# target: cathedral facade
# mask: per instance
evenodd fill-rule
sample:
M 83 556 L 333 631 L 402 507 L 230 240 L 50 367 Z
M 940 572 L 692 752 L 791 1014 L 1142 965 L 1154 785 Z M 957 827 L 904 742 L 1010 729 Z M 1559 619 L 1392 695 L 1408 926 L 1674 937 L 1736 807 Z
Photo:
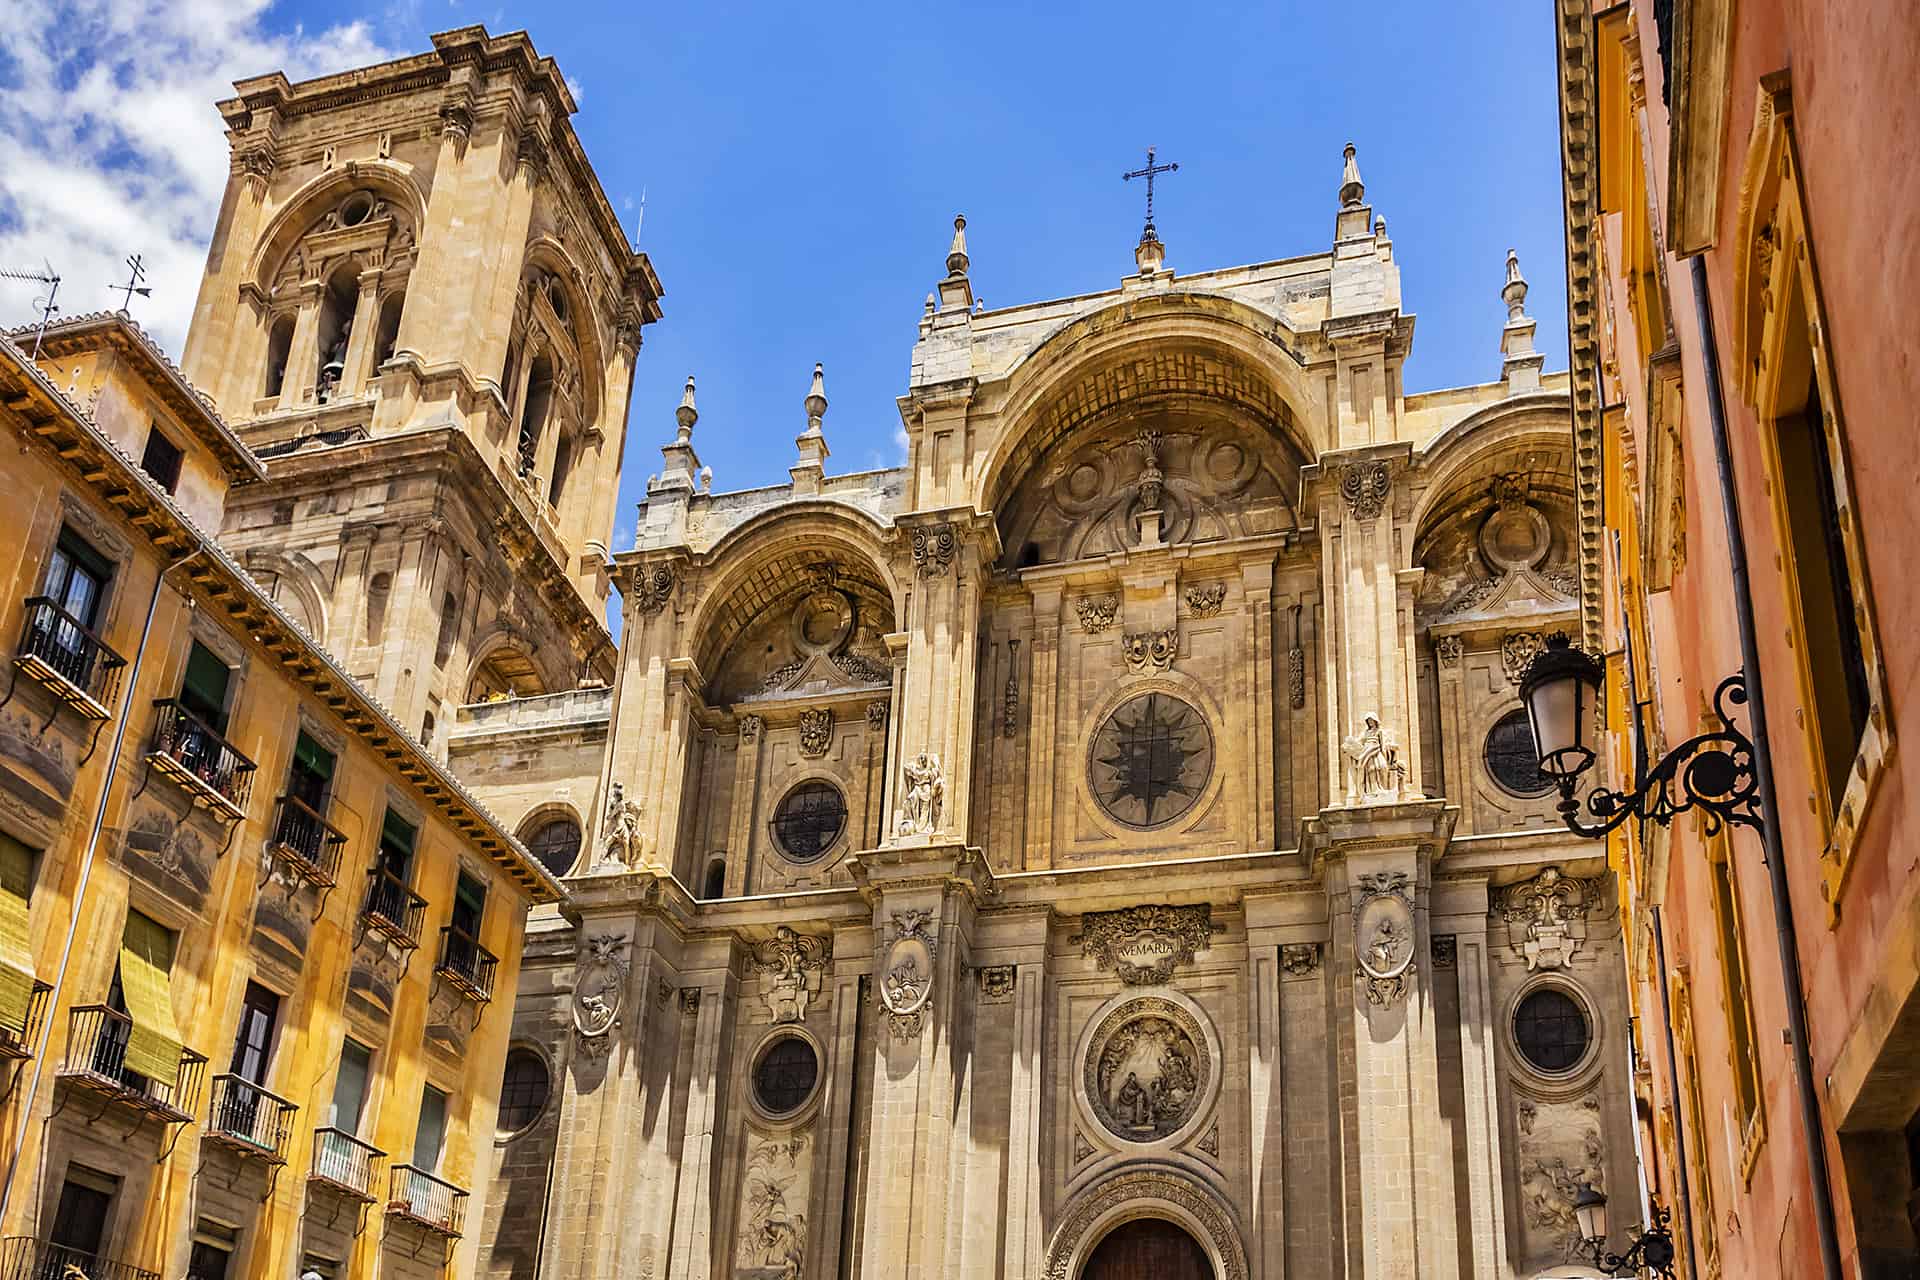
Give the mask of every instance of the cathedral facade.
M 1516 682 L 1547 634 L 1578 626 L 1576 505 L 1566 377 L 1543 375 L 1518 262 L 1505 263 L 1497 381 L 1414 393 L 1401 380 L 1415 325 L 1351 148 L 1329 194 L 1332 247 L 1255 265 L 1179 275 L 1150 221 L 1117 289 L 989 311 L 974 300 L 963 219 L 925 302 L 899 409 L 909 442 L 899 468 L 830 475 L 824 372 L 802 396 L 788 484 L 717 492 L 698 458 L 698 401 L 690 379 L 629 549 L 608 549 L 632 365 L 661 293 L 649 262 L 626 243 L 571 129 L 565 84 L 522 36 L 440 35 L 433 54 L 306 85 L 250 80 L 227 105 L 236 163 L 185 365 L 266 459 L 268 479 L 229 500 L 227 543 L 564 882 L 567 902 L 534 913 L 523 954 L 476 1266 L 493 1277 L 1367 1277 L 1578 1276 L 1572 1197 L 1584 1182 L 1634 1198 L 1633 1062 L 1612 883 L 1602 849 L 1568 835 L 1533 758 Z M 623 615 L 617 647 L 596 615 L 614 589 Z
M 1572 1200 L 1580 1185 L 1633 1187 L 1632 1066 L 1612 884 L 1603 856 L 1565 831 L 1533 762 L 1515 685 L 1545 634 L 1578 625 L 1566 382 L 1542 375 L 1517 261 L 1507 261 L 1498 382 L 1410 395 L 1400 377 L 1412 336 L 1392 248 L 1348 153 L 1330 252 L 1193 275 L 1174 274 L 1150 225 L 1119 289 L 989 312 L 974 301 L 964 220 L 924 310 L 900 409 L 910 443 L 901 468 L 830 476 L 822 372 L 804 397 L 789 484 L 715 493 L 697 455 L 698 403 L 690 380 L 631 547 L 611 560 L 624 611 L 618 672 L 604 700 L 484 712 L 546 735 L 547 748 L 456 729 L 456 752 L 501 742 L 524 788 L 596 758 L 586 844 L 567 875 L 572 911 L 535 926 L 516 1006 L 516 1042 L 542 1063 L 551 1096 L 523 1130 L 503 1136 L 485 1238 L 490 1276 L 1475 1277 L 1578 1275 Z

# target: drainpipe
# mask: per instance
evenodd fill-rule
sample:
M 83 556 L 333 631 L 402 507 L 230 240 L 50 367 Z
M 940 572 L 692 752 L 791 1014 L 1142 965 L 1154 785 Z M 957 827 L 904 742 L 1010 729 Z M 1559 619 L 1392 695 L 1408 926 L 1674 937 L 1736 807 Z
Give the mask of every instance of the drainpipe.
M 13 1143 L 4 1183 L 0 1188 L 0 1223 L 4 1223 L 26 1137 L 32 1121 L 34 1102 L 72 953 L 86 892 L 131 714 L 140 671 L 151 635 L 158 602 L 168 573 L 204 553 L 203 547 L 164 567 L 157 573 L 137 648 L 124 683 L 120 710 L 88 843 L 84 852 L 59 963 L 47 1001 L 47 1013 L 40 1031 L 19 1128 Z
M 1763 821 L 1764 860 L 1768 871 L 1800 1119 L 1806 1147 L 1808 1173 L 1825 1280 L 1844 1280 L 1818 1094 L 1811 1059 L 1796 927 L 1792 913 L 1772 765 L 1764 686 L 1749 577 L 1747 553 L 1737 493 L 1703 253 L 1690 258 L 1692 288 L 1702 341 L 1707 400 L 1726 531 L 1742 662 L 1749 704 L 1755 772 Z

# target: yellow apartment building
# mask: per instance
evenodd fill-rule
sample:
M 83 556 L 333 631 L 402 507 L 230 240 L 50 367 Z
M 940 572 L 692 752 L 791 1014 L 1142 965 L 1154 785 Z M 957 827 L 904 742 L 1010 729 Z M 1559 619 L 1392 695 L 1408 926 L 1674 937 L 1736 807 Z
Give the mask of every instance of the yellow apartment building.
M 263 465 L 142 332 L 123 317 L 103 314 L 53 325 L 0 340 L 0 780 L 0 1157 L 0 1273 L 12 1280 L 471 1275 L 478 1245 L 468 1204 L 485 1202 L 525 921 L 530 907 L 564 900 L 555 879 L 215 541 L 230 490 L 264 481 Z M 543 1100 L 519 1090 L 509 1105 L 539 1110 Z

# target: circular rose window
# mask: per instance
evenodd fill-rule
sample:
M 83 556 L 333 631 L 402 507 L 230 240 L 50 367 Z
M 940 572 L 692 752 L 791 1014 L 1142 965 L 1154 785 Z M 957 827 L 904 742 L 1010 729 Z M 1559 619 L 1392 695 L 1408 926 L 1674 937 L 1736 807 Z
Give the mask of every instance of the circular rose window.
M 1557 1074 L 1570 1070 L 1584 1058 L 1591 1040 L 1591 1027 L 1581 1005 L 1565 991 L 1545 986 L 1522 999 L 1515 1012 L 1513 1030 L 1517 1047 L 1526 1061 L 1542 1073 Z
M 847 804 L 840 790 L 828 782 L 815 780 L 801 783 L 786 794 L 776 807 L 772 824 L 774 837 L 782 852 L 794 862 L 810 862 L 822 856 L 838 839 L 847 822 Z
M 754 1069 L 752 1080 L 755 1100 L 769 1116 L 778 1117 L 796 1112 L 811 1096 L 818 1078 L 818 1059 L 812 1044 L 800 1037 L 790 1035 L 777 1040 L 762 1053 Z
M 1091 792 L 1105 811 L 1117 821 L 1135 828 L 1155 828 L 1180 818 L 1196 803 L 1211 777 L 1214 747 L 1210 728 L 1199 710 L 1177 696 L 1155 691 L 1131 698 L 1112 712 L 1093 734 L 1089 758 Z

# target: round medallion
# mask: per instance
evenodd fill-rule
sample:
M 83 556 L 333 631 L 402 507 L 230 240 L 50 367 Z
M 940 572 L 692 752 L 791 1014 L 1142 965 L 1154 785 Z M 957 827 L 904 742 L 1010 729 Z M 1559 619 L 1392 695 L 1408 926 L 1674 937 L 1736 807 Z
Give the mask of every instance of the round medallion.
M 1207 1038 L 1192 1013 L 1178 1003 L 1159 997 L 1141 997 L 1117 1006 L 1097 1025 L 1086 1050 L 1084 1087 L 1086 1100 L 1099 1122 L 1112 1136 L 1126 1142 L 1153 1143 L 1177 1133 L 1193 1120 L 1208 1087 L 1213 1069 Z
M 1136 828 L 1155 828 L 1180 818 L 1196 803 L 1211 777 L 1215 746 L 1206 719 L 1196 708 L 1172 694 L 1155 691 L 1129 699 L 1111 713 L 1092 736 L 1089 762 L 1091 791 L 1104 810 L 1117 821 Z

